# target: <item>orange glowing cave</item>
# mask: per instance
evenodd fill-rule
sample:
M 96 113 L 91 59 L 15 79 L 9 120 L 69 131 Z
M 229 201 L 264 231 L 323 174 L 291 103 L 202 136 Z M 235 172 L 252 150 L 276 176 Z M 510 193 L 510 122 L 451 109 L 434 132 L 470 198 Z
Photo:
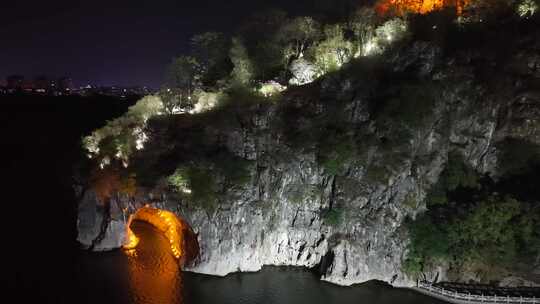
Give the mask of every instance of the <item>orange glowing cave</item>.
M 171 212 L 146 206 L 137 210 L 134 214 L 130 215 L 126 228 L 126 237 L 123 248 L 129 252 L 135 250 L 139 242 L 139 238 L 131 229 L 132 222 L 137 221 L 145 222 L 153 226 L 165 236 L 169 240 L 170 246 L 170 250 L 173 256 L 180 261 L 180 266 L 193 264 L 198 256 L 199 252 L 197 237 L 187 222 L 186 222 Z
M 425 14 L 445 8 L 455 8 L 458 15 L 461 15 L 465 6 L 474 0 L 382 0 L 377 3 L 376 9 L 379 14 L 384 15 L 393 14 L 398 15 L 402 15 L 406 13 L 412 13 Z

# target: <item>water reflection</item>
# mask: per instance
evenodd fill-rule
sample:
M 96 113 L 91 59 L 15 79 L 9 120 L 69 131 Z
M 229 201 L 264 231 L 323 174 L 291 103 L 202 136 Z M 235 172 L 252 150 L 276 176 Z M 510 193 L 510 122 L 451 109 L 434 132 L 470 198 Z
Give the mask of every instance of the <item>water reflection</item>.
M 140 242 L 135 249 L 124 251 L 128 258 L 128 278 L 131 294 L 132 302 L 139 304 L 178 304 L 183 303 L 182 298 L 182 278 L 179 266 L 178 261 L 172 254 L 169 247 L 169 241 L 160 233 L 150 225 L 142 222 L 133 222 L 131 228 L 135 234 L 139 237 Z
M 141 240 L 135 250 L 129 251 L 120 250 L 106 253 L 85 253 L 81 256 L 79 273 L 80 297 L 75 303 L 146 304 L 279 304 L 327 304 L 331 303 L 352 304 L 443 304 L 443 302 L 427 297 L 410 290 L 393 288 L 375 283 L 370 283 L 352 287 L 341 287 L 320 281 L 316 275 L 305 269 L 291 268 L 266 267 L 258 273 L 242 273 L 232 274 L 224 278 L 188 273 L 182 273 L 177 260 L 171 252 L 168 240 L 152 226 L 143 222 L 134 222 L 131 227 Z

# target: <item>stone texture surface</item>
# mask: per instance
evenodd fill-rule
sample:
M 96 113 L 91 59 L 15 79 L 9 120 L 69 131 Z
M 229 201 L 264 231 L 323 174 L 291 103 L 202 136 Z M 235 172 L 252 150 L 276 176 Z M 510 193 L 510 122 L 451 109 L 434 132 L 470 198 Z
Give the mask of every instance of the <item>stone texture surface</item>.
M 120 247 L 124 236 L 125 219 L 140 206 L 147 204 L 174 212 L 187 221 L 198 235 L 200 257 L 197 264 L 187 270 L 208 274 L 223 275 L 238 271 L 257 271 L 264 265 L 287 265 L 317 267 L 325 281 L 347 285 L 376 279 L 388 282 L 396 286 L 410 286 L 415 283 L 401 271 L 401 264 L 407 253 L 408 236 L 403 224 L 405 217 L 414 217 L 425 210 L 423 199 L 429 186 L 437 181 L 447 159 L 449 150 L 459 151 L 469 164 L 481 172 L 496 175 L 497 151 L 495 143 L 507 136 L 522 137 L 537 142 L 540 129 L 537 122 L 540 105 L 539 94 L 528 86 L 511 78 L 501 80 L 499 88 L 505 92 L 491 92 L 477 80 L 467 63 L 481 54 L 461 54 L 455 58 L 441 58 L 440 51 L 434 47 L 423 43 L 414 45 L 401 55 L 392 56 L 389 60 L 395 71 L 408 71 L 420 78 L 446 82 L 429 123 L 414 135 L 406 158 L 385 182 L 373 182 L 366 177 L 366 168 L 375 158 L 370 156 L 366 164 L 349 163 L 343 175 L 330 177 L 317 163 L 315 152 L 292 152 L 284 143 L 279 131 L 272 129 L 271 121 L 279 110 L 279 105 L 272 105 L 260 111 L 241 127 L 223 134 L 228 149 L 237 155 L 255 161 L 251 181 L 210 213 L 164 195 L 158 197 L 148 194 L 132 199 L 117 197 L 111 198 L 109 218 L 91 190 L 87 190 L 79 204 L 79 241 L 88 249 L 99 235 L 103 220 L 109 221 L 101 241 L 94 244 L 93 250 L 105 250 Z M 346 119 L 367 129 L 372 128 L 367 97 L 370 83 L 358 83 L 349 75 L 328 77 L 314 84 L 286 93 L 282 102 L 315 112 L 325 111 L 326 104 L 321 101 L 330 98 L 348 99 Z M 524 64 L 522 77 L 537 77 L 538 57 L 532 47 L 530 53 L 521 52 L 515 55 Z M 324 215 L 331 208 L 343 210 L 342 219 L 337 225 L 328 223 Z M 447 269 L 442 265 L 425 277 L 445 279 Z M 412 197 L 415 205 L 404 203 Z

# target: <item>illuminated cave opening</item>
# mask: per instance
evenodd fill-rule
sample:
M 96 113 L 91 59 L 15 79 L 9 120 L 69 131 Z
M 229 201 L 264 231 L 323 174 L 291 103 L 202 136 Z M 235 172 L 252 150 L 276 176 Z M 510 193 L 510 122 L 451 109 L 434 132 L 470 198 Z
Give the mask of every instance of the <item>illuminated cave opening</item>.
M 135 250 L 139 242 L 137 235 L 132 231 L 131 226 L 133 222 L 138 221 L 145 222 L 153 226 L 167 238 L 169 242 L 171 252 L 174 257 L 179 260 L 181 266 L 185 265 L 189 265 L 195 262 L 199 252 L 197 237 L 187 222 L 182 219 L 172 212 L 147 206 L 139 209 L 133 214 L 129 218 L 126 228 L 126 237 L 123 248 L 129 252 Z

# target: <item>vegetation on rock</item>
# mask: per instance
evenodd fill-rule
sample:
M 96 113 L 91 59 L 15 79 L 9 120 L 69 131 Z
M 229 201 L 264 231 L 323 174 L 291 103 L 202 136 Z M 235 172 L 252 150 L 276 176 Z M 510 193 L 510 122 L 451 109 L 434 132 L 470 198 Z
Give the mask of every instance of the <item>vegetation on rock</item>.
M 126 113 L 82 139 L 89 156 L 99 168 L 91 181 L 102 201 L 118 192 L 133 196 L 139 187 L 168 191 L 186 206 L 212 211 L 242 195 L 242 191 L 249 182 L 255 183 L 268 170 L 278 177 L 285 166 L 308 166 L 312 174 L 322 174 L 321 180 L 339 180 L 332 185 L 332 199 L 341 200 L 338 208 L 320 209 L 325 224 L 337 227 L 355 211 L 347 208 L 356 197 L 348 197 L 339 191 L 373 189 L 395 186 L 396 180 L 405 176 L 419 182 L 389 199 L 416 217 L 407 221 L 410 242 L 402 269 L 413 277 L 444 262 L 456 269 L 472 265 L 476 267 L 509 266 L 517 261 L 530 260 L 540 253 L 540 197 L 526 182 L 540 164 L 540 150 L 537 144 L 525 138 L 489 138 L 489 144 L 497 149 L 499 179 L 480 174 L 464 156 L 468 141 L 483 140 L 483 133 L 473 128 L 480 123 L 473 112 L 487 106 L 480 97 L 487 89 L 479 82 L 491 77 L 494 65 L 483 57 L 507 58 L 507 52 L 476 56 L 477 41 L 472 42 L 476 28 L 463 30 L 462 9 L 486 2 L 470 0 L 447 20 L 446 12 L 421 17 L 407 14 L 396 16 L 378 15 L 369 7 L 362 7 L 340 20 L 310 16 L 289 17 L 282 11 L 268 11 L 249 19 L 232 37 L 214 32 L 199 34 L 191 40 L 192 52 L 174 59 L 168 71 L 167 82 L 158 95 L 144 97 Z M 281 192 L 287 200 L 299 204 L 322 199 L 323 186 L 309 184 L 307 176 L 291 183 Z M 519 3 L 519 15 L 531 17 L 535 12 L 534 1 L 524 0 Z M 460 115 L 470 119 L 461 134 L 453 134 L 451 129 Z M 437 156 L 448 161 L 441 172 L 426 172 L 436 165 Z M 423 203 L 424 179 L 438 180 L 430 188 Z M 353 181 L 349 189 L 338 181 Z M 479 22 L 475 26 L 483 28 L 489 22 Z M 422 13 L 428 9 L 423 6 L 414 9 Z M 425 204 L 427 212 L 418 214 Z
M 459 154 L 450 154 L 448 163 L 439 180 L 427 197 L 428 211 L 415 220 L 410 220 L 408 224 L 411 240 L 407 257 L 403 265 L 405 271 L 413 276 L 418 276 L 444 261 L 450 263 L 455 271 L 467 267 L 473 267 L 480 271 L 492 268 L 510 268 L 520 261 L 533 261 L 540 252 L 540 209 L 536 203 L 516 200 L 510 193 L 498 193 L 502 188 L 487 177 L 482 181 L 480 175 L 467 165 Z

